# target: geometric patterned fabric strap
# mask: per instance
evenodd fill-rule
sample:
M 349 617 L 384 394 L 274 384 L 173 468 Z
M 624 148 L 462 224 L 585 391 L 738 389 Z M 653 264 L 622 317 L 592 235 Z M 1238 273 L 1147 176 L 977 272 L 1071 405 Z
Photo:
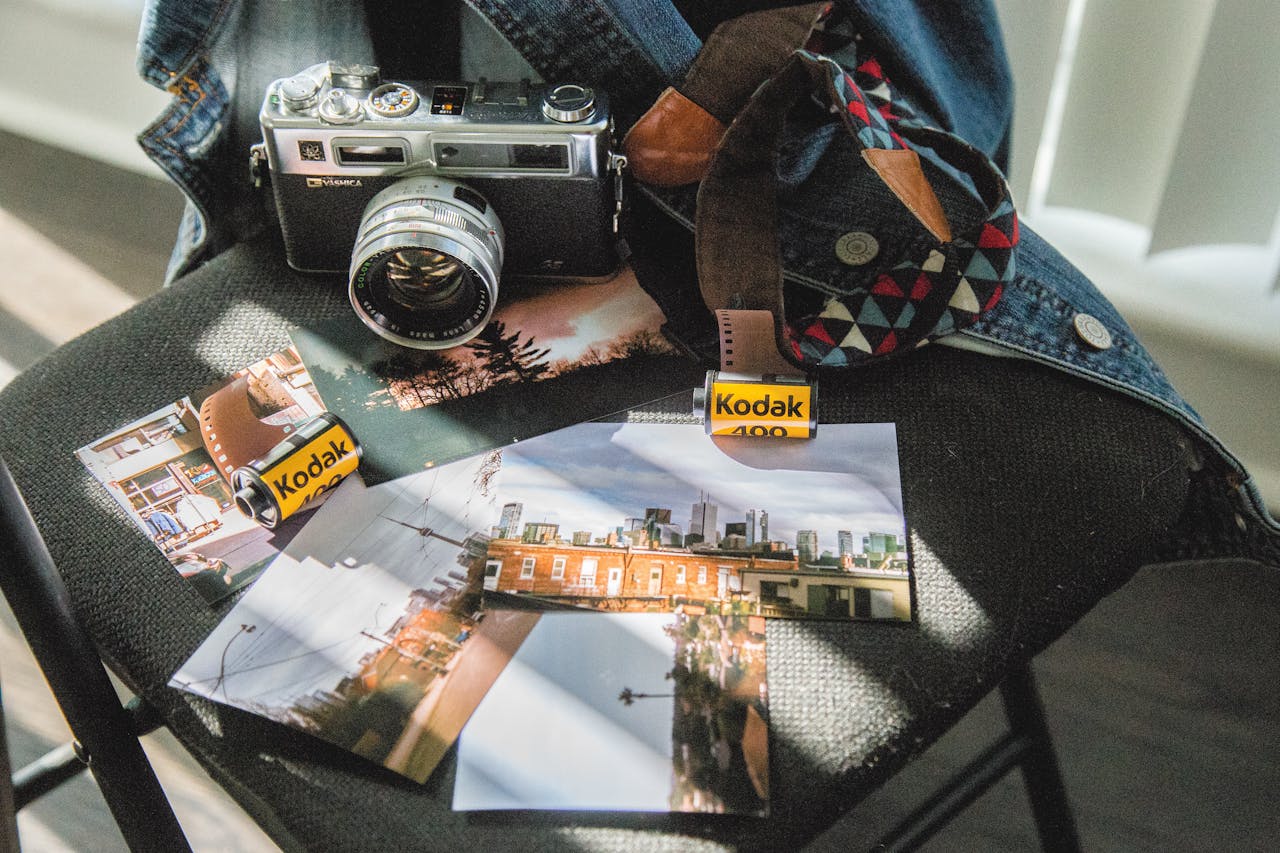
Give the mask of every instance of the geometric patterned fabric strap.
M 1014 272 L 1014 249 L 1019 239 L 1017 216 L 1002 174 L 986 155 L 951 133 L 923 124 L 892 87 L 875 58 L 858 55 L 860 41 L 839 38 L 838 27 L 829 26 L 808 43 L 830 51 L 798 50 L 779 74 L 762 85 L 731 126 L 699 192 L 696 230 L 699 282 L 708 308 L 741 307 L 772 311 L 777 347 L 786 357 L 805 370 L 843 368 L 903 353 L 966 327 L 996 308 Z M 902 257 L 847 292 L 827 293 L 819 306 L 811 299 L 793 299 L 808 310 L 788 308 L 797 284 L 785 278 L 780 255 L 776 164 L 787 110 L 810 97 L 838 116 L 844 142 L 861 161 L 882 160 L 874 152 L 907 149 L 946 167 L 935 174 L 964 176 L 967 196 L 977 195 L 983 214 L 955 233 L 921 230 L 916 256 Z M 865 170 L 860 179 L 877 172 Z

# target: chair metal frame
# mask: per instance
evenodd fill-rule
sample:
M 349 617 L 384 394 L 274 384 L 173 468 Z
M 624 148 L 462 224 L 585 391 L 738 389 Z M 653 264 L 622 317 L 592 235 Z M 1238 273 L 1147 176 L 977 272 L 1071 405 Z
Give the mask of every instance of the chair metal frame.
M 18 850 L 18 838 L 16 818 L 17 808 L 11 778 L 12 771 L 8 750 L 2 698 L 2 691 L 0 691 L 0 850 Z
M 0 459 L 0 554 L 5 555 L 0 571 L 0 590 L 8 601 L 76 740 L 14 773 L 11 791 L 5 791 L 10 774 L 3 736 L 3 710 L 0 706 L 0 768 L 6 783 L 0 783 L 0 842 L 7 831 L 16 836 L 13 813 L 87 768 L 94 777 L 125 840 L 132 850 L 191 850 L 138 738 L 164 724 L 149 705 L 137 698 L 122 707 L 95 648 L 73 615 L 69 595 L 34 521 L 6 466 Z M 999 686 L 1009 725 L 1007 732 L 906 817 L 872 849 L 887 851 L 915 850 L 1014 768 L 1021 768 L 1043 850 L 1064 853 L 1079 850 L 1078 836 L 1041 703 L 1029 665 L 1024 664 L 1011 671 Z
M 187 840 L 138 738 L 141 734 L 157 727 L 146 703 L 135 701 L 129 710 L 121 704 L 97 652 L 73 613 L 70 597 L 44 541 L 6 465 L 0 459 L 0 554 L 6 555 L 0 573 L 0 586 L 76 740 L 16 773 L 12 790 L 15 810 L 87 768 L 91 772 L 124 839 L 132 850 L 191 850 Z

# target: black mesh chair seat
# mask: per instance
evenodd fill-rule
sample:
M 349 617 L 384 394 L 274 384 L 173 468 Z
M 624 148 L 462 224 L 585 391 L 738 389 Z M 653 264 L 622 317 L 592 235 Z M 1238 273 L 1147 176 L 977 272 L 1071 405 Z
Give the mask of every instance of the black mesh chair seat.
M 823 381 L 822 420 L 897 423 L 918 618 L 911 624 L 769 622 L 772 817 L 767 820 L 598 814 L 472 815 L 451 812 L 452 755 L 424 785 L 413 784 L 321 741 L 253 715 L 196 698 L 165 685 L 231 604 L 211 609 L 134 527 L 73 455 L 76 447 L 287 345 L 287 329 L 350 310 L 340 281 L 294 274 L 276 243 L 264 238 L 237 246 L 138 307 L 63 347 L 0 393 L 0 447 L 68 586 L 76 614 L 109 665 L 147 702 L 208 771 L 283 847 L 330 849 L 791 849 L 815 835 L 942 734 L 1016 667 L 1022 666 L 1143 565 L 1169 554 L 1170 532 L 1195 510 L 1194 472 L 1205 464 L 1193 440 L 1171 421 L 1138 402 L 1029 362 L 991 358 L 933 345 L 894 363 Z

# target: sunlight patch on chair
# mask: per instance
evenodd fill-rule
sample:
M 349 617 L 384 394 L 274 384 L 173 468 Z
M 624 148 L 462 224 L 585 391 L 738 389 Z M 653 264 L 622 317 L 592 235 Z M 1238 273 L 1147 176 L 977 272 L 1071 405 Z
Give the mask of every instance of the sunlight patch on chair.
M 5 360 L 0 359 L 0 389 L 3 388 L 17 376 L 19 371 Z
M 238 301 L 231 304 L 217 316 L 202 318 L 202 325 L 192 344 L 192 351 L 214 369 L 228 375 L 265 356 L 290 346 L 286 329 L 296 324 L 271 309 L 253 302 Z M 237 351 L 236 341 L 249 342 L 252 338 L 245 329 L 273 330 L 275 341 L 264 346 L 263 341 L 255 339 L 254 351 Z
M 21 284 L 0 288 L 0 308 L 54 343 L 63 343 L 131 307 L 135 300 L 91 268 L 0 207 L 0 255 L 8 260 L 7 278 L 12 282 Z
M 982 605 L 966 587 L 930 549 L 928 544 L 913 529 L 912 534 L 912 570 L 914 574 L 917 616 L 917 629 L 933 643 L 949 651 L 963 651 L 975 649 L 991 641 L 994 624 Z

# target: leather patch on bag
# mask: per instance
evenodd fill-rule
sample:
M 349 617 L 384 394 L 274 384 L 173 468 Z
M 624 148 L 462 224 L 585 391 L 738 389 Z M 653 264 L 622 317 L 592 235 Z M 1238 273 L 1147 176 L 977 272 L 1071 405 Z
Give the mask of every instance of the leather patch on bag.
M 940 242 L 947 243 L 953 240 L 950 224 L 941 204 L 921 167 L 918 153 L 909 149 L 868 149 L 861 152 L 864 159 L 908 209 Z

